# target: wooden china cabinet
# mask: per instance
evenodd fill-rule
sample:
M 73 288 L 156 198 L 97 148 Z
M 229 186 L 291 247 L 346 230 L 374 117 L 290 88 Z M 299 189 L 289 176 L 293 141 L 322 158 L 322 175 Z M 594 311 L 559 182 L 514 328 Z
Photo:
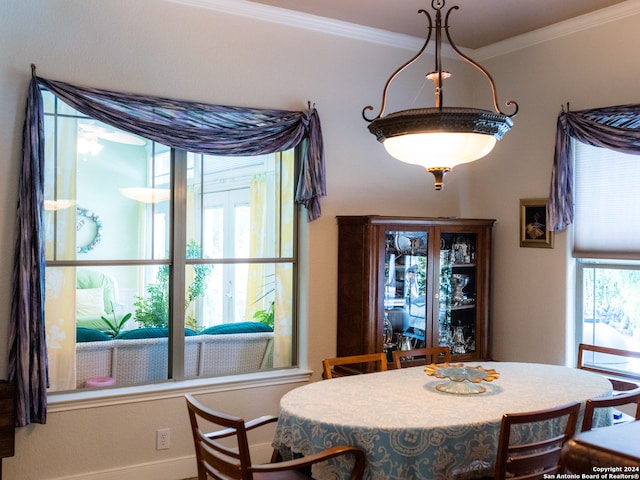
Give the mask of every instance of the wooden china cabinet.
M 338 261 L 338 315 L 337 356 L 382 352 L 386 352 L 390 362 L 392 350 L 445 345 L 450 346 L 453 362 L 489 360 L 489 317 L 490 305 L 492 228 L 495 220 L 450 218 L 424 218 L 373 216 L 337 216 L 339 230 Z

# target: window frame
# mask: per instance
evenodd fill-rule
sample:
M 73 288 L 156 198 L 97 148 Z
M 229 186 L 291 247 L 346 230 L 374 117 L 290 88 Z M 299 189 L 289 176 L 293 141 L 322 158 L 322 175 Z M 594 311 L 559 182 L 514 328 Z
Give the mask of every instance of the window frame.
M 585 272 L 589 269 L 607 269 L 640 271 L 640 258 L 635 258 L 635 255 L 628 254 L 622 255 L 611 252 L 613 257 L 607 257 L 607 250 L 601 250 L 588 251 L 584 256 L 575 251 L 576 221 L 580 221 L 577 215 L 571 228 L 572 239 L 568 248 L 569 260 L 573 260 L 575 270 L 574 301 L 574 326 L 575 330 L 574 341 L 574 354 L 577 359 L 578 344 L 585 343 L 614 348 L 622 348 L 618 345 L 607 343 L 595 343 L 595 334 L 596 316 L 592 314 L 594 325 L 594 335 L 588 342 L 584 337 L 585 316 L 584 303 Z M 576 147 L 576 143 L 580 141 L 572 137 L 571 144 L 575 160 L 574 175 L 575 190 L 582 188 L 578 183 L 578 169 L 582 164 L 577 158 L 581 149 Z M 614 155 L 621 155 L 615 151 L 600 147 L 601 149 Z M 592 153 L 588 150 L 584 150 L 588 156 Z M 583 176 L 586 180 L 590 180 L 589 176 Z M 585 145 L 591 148 L 597 148 L 592 146 Z M 574 197 L 574 203 L 578 200 Z
M 583 341 L 584 305 L 583 287 L 584 283 L 584 270 L 588 268 L 613 269 L 626 270 L 635 270 L 640 271 L 640 261 L 583 258 L 575 258 L 575 276 L 576 280 L 575 289 L 576 293 L 575 298 L 576 336 L 576 352 L 578 343 L 586 343 Z
M 588 341 L 584 337 L 585 311 L 584 310 L 584 285 L 585 277 L 584 273 L 586 269 L 602 269 L 640 272 L 640 261 L 619 260 L 584 258 L 575 258 L 576 269 L 575 272 L 576 283 L 575 288 L 576 292 L 575 297 L 575 341 L 576 363 L 578 368 L 581 368 L 578 352 L 580 344 L 593 345 L 597 347 L 601 347 L 610 348 L 616 350 L 640 352 L 640 348 L 635 350 L 625 345 L 623 346 L 607 343 L 597 343 L 594 341 Z M 632 379 L 635 384 L 640 380 L 640 370 L 628 369 L 607 368 L 606 364 L 594 363 L 590 367 L 596 371 L 618 380 L 626 378 Z M 592 318 L 593 326 L 593 340 L 595 340 L 596 323 L 597 318 Z M 588 363 L 583 357 L 583 364 Z M 616 356 L 615 358 L 625 358 Z M 595 357 L 596 354 L 590 353 Z M 600 354 L 606 357 L 606 354 Z M 640 325 L 640 317 L 638 321 Z
M 192 379 L 184 377 L 184 347 L 185 309 L 184 302 L 171 300 L 177 296 L 183 296 L 185 281 L 185 268 L 189 265 L 204 263 L 222 264 L 231 263 L 247 263 L 248 259 L 226 258 L 203 259 L 188 259 L 186 247 L 188 152 L 170 147 L 171 191 L 172 189 L 169 235 L 170 257 L 165 259 L 155 258 L 152 252 L 150 259 L 87 260 L 75 259 L 56 260 L 54 239 L 54 259 L 45 261 L 45 267 L 67 267 L 168 265 L 170 273 L 169 290 L 169 300 L 168 376 L 167 380 L 139 385 L 114 387 L 107 389 L 92 390 L 78 389 L 53 392 L 46 391 L 48 402 L 63 409 L 88 402 L 99 404 L 106 400 L 110 406 L 114 397 L 138 401 L 141 395 L 159 395 L 172 397 L 197 388 L 204 388 L 208 391 L 234 389 L 241 385 L 248 387 L 257 384 L 280 384 L 284 378 L 287 384 L 293 379 L 302 378 L 307 380 L 312 372 L 299 368 L 299 299 L 301 287 L 300 280 L 300 217 L 302 209 L 299 203 L 293 202 L 293 244 L 291 257 L 265 258 L 251 259 L 260 263 L 275 261 L 292 263 L 292 307 L 291 366 L 253 373 Z M 294 172 L 292 189 L 296 190 L 300 167 L 302 146 L 294 147 Z M 45 112 L 45 116 L 69 117 L 69 114 L 59 114 L 57 106 L 55 114 Z M 68 108 L 56 95 L 52 93 L 55 103 L 61 102 Z M 92 118 L 78 112 L 77 118 Z
M 622 255 L 600 242 L 601 248 L 592 248 L 585 251 L 576 251 L 577 222 L 582 218 L 576 214 L 570 229 L 571 233 L 571 241 L 568 251 L 568 261 L 574 265 L 574 325 L 575 330 L 573 358 L 577 359 L 578 345 L 582 343 L 591 343 L 584 340 L 585 313 L 584 308 L 584 295 L 585 269 L 608 269 L 640 271 L 640 254 L 631 252 Z M 572 154 L 573 167 L 573 195 L 574 211 L 579 200 L 577 193 L 581 190 L 592 192 L 588 187 L 594 175 L 590 175 L 591 169 L 587 168 L 587 172 L 579 172 L 581 166 L 587 166 L 591 164 L 593 168 L 597 169 L 601 167 L 593 163 L 594 158 L 599 159 L 605 157 L 609 154 L 617 157 L 621 155 L 632 156 L 631 154 L 621 153 L 605 147 L 598 147 L 571 136 L 569 141 Z M 620 348 L 620 346 L 609 344 L 600 344 L 592 343 L 595 345 L 614 348 Z M 595 327 L 597 318 L 593 318 L 594 325 L 593 334 L 591 341 L 595 340 Z M 616 215 L 615 220 L 625 222 L 629 221 Z M 577 158 L 584 151 L 584 163 Z M 583 233 L 581 234 L 591 242 L 594 238 L 588 237 Z M 626 158 L 615 158 L 621 162 L 625 162 Z M 584 183 L 579 184 L 579 178 L 584 178 Z M 640 157 L 634 160 L 640 161 Z M 599 175 L 595 177 L 602 179 Z

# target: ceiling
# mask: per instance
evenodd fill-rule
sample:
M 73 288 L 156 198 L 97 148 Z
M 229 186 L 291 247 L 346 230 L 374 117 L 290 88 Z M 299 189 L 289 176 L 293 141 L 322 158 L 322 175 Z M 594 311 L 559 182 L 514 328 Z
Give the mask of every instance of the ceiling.
M 481 48 L 512 37 L 529 32 L 620 3 L 626 0 L 450 0 L 444 7 L 443 12 L 456 5 L 460 7 L 458 11 L 453 11 L 449 19 L 451 36 L 456 46 L 474 49 Z M 432 0 L 252 0 L 253 2 L 361 25 L 409 35 L 422 38 L 426 37 L 428 23 L 424 16 L 416 14 L 419 9 L 426 9 L 433 17 Z

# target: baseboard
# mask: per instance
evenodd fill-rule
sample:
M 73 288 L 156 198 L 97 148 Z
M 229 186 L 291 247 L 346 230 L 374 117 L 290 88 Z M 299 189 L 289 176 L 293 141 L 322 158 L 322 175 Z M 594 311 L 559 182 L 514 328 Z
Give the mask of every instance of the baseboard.
M 90 472 L 68 476 L 58 477 L 50 480 L 179 480 L 196 477 L 197 473 L 194 455 L 185 457 L 134 465 L 126 467 L 122 467 L 106 470 Z
M 197 477 L 197 471 L 195 458 L 194 454 L 189 456 L 154 462 L 92 472 L 88 472 L 70 476 L 58 477 L 50 480 L 183 480 Z M 271 444 L 265 444 L 252 445 L 252 460 L 255 462 L 266 462 L 270 458 L 272 450 Z

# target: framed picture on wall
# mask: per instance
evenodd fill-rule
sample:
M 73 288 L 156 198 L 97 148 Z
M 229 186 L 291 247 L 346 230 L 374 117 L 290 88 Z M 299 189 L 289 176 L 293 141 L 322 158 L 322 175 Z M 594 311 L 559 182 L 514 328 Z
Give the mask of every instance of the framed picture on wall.
M 547 203 L 547 198 L 538 198 L 534 199 L 520 199 L 520 247 L 527 247 L 553 248 L 553 232 L 548 229 L 548 220 L 546 211 Z

